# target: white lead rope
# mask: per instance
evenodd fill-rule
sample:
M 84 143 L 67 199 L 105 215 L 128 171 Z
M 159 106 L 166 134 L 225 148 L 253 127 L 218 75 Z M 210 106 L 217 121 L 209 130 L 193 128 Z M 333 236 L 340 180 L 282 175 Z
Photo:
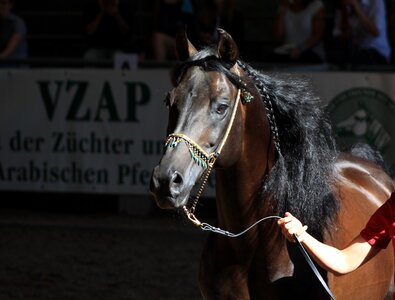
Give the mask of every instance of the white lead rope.
M 242 235 L 261 222 L 266 220 L 269 219 L 282 219 L 278 216 L 268 216 L 259 220 L 244 230 L 239 233 L 235 234 L 231 232 L 227 231 L 217 227 L 215 227 L 207 223 L 201 223 L 200 227 L 202 230 L 209 231 L 220 234 L 230 237 L 234 237 L 232 238 L 238 237 Z

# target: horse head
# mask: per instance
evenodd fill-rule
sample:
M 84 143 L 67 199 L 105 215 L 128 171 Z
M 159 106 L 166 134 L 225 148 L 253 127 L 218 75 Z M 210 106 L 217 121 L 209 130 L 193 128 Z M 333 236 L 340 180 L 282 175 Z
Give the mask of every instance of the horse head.
M 191 44 L 184 32 L 178 35 L 176 41 L 177 54 L 182 63 L 174 70 L 172 79 L 174 87 L 168 94 L 165 101 L 169 109 L 169 113 L 166 145 L 165 152 L 158 165 L 154 168 L 149 189 L 156 199 L 158 206 L 162 208 L 179 208 L 187 206 L 190 193 L 195 185 L 203 175 L 209 173 L 212 167 L 226 167 L 235 163 L 239 157 L 242 146 L 240 135 L 243 130 L 243 114 L 240 102 L 250 101 L 256 91 L 249 92 L 248 81 L 244 81 L 241 69 L 237 66 L 238 49 L 232 37 L 224 30 L 218 29 L 219 37 L 217 43 L 212 47 L 199 51 Z

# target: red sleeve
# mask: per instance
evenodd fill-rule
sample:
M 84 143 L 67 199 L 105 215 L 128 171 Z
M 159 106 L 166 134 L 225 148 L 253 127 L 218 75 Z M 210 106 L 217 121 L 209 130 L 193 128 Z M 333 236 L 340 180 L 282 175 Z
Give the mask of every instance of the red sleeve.
M 370 245 L 385 249 L 391 241 L 392 237 L 391 238 L 390 230 L 392 222 L 392 210 L 395 202 L 393 198 L 395 198 L 393 193 L 391 198 L 386 202 L 373 214 L 365 227 L 360 234 Z

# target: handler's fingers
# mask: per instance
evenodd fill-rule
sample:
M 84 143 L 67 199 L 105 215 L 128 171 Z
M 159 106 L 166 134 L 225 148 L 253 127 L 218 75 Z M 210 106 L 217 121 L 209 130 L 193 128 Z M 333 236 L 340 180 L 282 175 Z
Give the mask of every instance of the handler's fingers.
M 278 222 L 279 225 L 290 222 L 294 217 L 288 212 L 286 212 L 283 218 L 279 219 Z
M 289 234 L 288 230 L 284 228 L 282 228 L 282 232 L 284 236 L 288 241 L 293 242 L 295 241 L 293 235 Z

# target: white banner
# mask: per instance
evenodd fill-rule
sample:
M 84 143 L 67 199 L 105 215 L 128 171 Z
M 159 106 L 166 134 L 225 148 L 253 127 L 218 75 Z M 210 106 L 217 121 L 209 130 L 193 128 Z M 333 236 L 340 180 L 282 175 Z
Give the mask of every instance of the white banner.
M 100 70 L 22 70 L 20 71 L 0 71 L 1 108 L 0 113 L 0 190 L 104 193 L 113 194 L 147 194 L 152 169 L 158 162 L 163 151 L 167 120 L 167 111 L 163 102 L 167 91 L 171 88 L 168 70 L 142 70 L 130 71 Z M 395 119 L 394 100 L 395 96 L 394 75 L 384 74 L 338 73 L 313 73 L 305 75 L 311 78 L 315 89 L 322 97 L 324 103 L 329 103 L 330 113 L 337 132 L 353 142 L 360 140 L 367 141 L 380 149 L 389 165 L 394 169 L 394 130 L 392 125 Z M 206 189 L 206 195 L 214 195 L 212 182 Z
M 163 100 L 166 92 L 171 87 L 167 71 L 144 71 L 132 72 L 91 70 L 45 71 L 32 71 L 0 72 L 1 107 L 0 114 L 0 147 L 1 151 L 0 172 L 0 190 L 11 190 L 56 191 L 63 192 L 94 192 L 124 194 L 147 194 L 152 167 L 158 162 L 163 150 L 167 112 Z

